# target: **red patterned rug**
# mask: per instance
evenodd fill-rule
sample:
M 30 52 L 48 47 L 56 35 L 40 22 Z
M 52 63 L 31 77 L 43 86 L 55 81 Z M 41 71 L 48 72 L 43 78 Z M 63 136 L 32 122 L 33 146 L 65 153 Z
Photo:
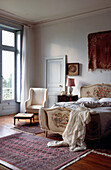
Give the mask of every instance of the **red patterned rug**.
M 51 141 L 51 139 L 49 139 L 32 135 L 25 133 L 20 133 L 12 135 L 6 137 L 0 138 L 0 158 L 1 160 L 6 162 L 19 168 L 23 170 L 29 170 L 27 169 L 34 170 L 52 170 L 57 169 L 65 165 L 66 165 L 72 161 L 74 162 L 78 160 L 82 157 L 87 155 L 91 151 L 88 149 L 84 151 L 74 152 L 70 152 L 68 147 L 58 147 L 52 148 L 54 147 L 48 147 L 47 144 L 48 141 Z
M 38 134 L 43 132 L 43 129 L 42 131 L 38 122 L 37 123 L 27 124 L 19 126 L 17 126 L 13 128 L 12 129 L 23 132 L 25 132 L 34 134 Z

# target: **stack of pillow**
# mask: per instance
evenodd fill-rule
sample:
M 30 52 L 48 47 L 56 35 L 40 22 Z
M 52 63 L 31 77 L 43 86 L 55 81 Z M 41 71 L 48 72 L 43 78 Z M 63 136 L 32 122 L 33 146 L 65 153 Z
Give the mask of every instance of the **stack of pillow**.
M 110 107 L 111 105 L 111 98 L 102 98 L 99 100 L 95 98 L 91 97 L 83 97 L 79 99 L 75 102 L 77 103 L 85 106 L 88 107 L 92 108 L 101 106 L 104 107 Z

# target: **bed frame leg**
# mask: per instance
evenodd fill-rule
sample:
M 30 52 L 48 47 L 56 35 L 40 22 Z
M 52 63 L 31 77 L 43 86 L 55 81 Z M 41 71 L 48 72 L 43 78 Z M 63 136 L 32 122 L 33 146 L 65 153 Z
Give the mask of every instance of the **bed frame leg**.
M 45 137 L 47 137 L 47 131 L 45 131 Z

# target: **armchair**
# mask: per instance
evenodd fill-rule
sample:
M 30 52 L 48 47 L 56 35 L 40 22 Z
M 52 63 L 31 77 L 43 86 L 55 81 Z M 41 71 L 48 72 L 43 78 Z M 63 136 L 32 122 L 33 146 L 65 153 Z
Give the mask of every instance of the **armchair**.
M 39 109 L 43 107 L 46 107 L 47 95 L 47 89 L 43 88 L 30 88 L 29 91 L 29 97 L 25 102 L 25 112 L 32 113 L 39 113 Z

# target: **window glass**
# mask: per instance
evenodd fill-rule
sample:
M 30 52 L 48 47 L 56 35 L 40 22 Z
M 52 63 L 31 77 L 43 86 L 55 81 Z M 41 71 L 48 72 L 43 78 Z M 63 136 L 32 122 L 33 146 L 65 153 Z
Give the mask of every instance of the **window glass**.
M 5 45 L 14 47 L 15 43 L 14 33 L 12 32 L 7 31 L 3 30 L 2 31 L 2 45 Z
M 3 50 L 2 53 L 2 100 L 10 100 L 14 99 L 14 71 L 15 73 L 14 66 L 14 52 L 6 51 Z

